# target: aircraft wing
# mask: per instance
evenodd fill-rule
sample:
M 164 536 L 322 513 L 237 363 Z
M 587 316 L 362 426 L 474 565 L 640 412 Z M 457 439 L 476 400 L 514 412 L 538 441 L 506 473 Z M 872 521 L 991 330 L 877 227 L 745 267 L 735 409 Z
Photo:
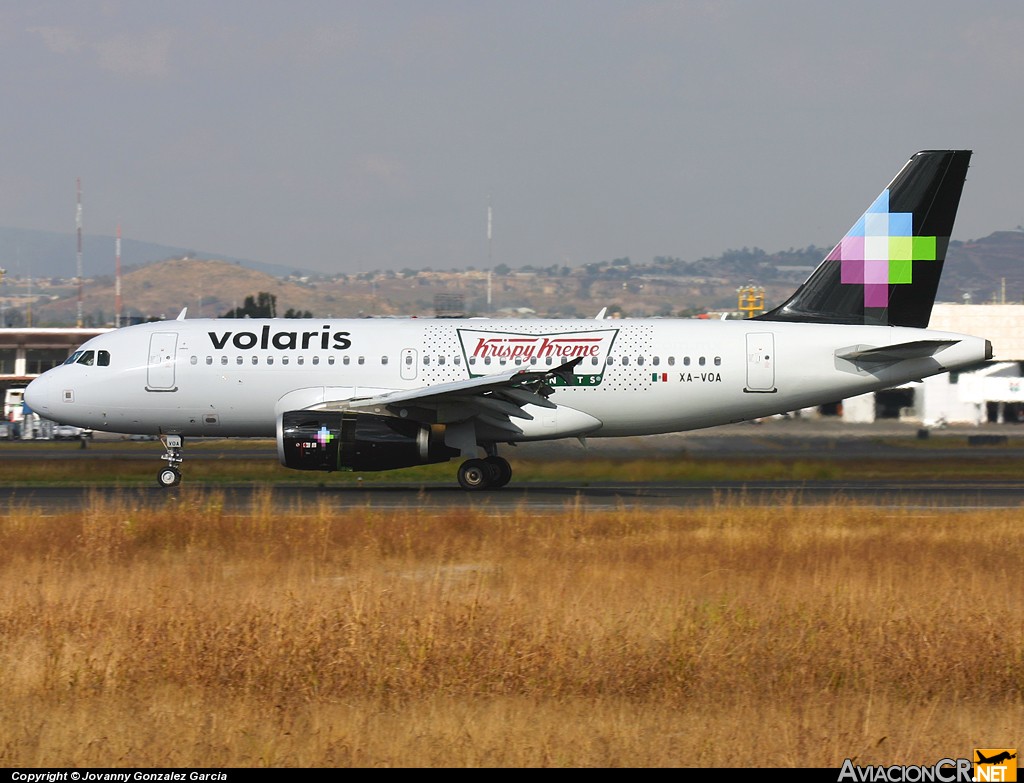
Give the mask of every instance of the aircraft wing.
M 557 407 L 549 398 L 553 392 L 553 382 L 557 377 L 569 382 L 581 358 L 577 358 L 552 369 L 538 370 L 520 368 L 495 374 L 407 390 L 400 390 L 372 396 L 325 402 L 314 405 L 309 409 L 378 412 L 383 408 L 393 415 L 426 423 L 448 424 L 474 419 L 497 428 L 517 433 L 522 431 L 511 419 L 516 418 L 530 420 L 534 417 L 522 408 L 528 404 L 551 409 Z

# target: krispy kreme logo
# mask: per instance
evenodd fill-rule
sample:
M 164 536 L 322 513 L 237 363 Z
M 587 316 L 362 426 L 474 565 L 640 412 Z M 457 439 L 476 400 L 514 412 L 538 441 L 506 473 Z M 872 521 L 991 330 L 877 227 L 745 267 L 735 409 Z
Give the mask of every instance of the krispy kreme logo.
M 459 329 L 459 337 L 463 352 L 470 366 L 472 375 L 487 374 L 481 364 L 489 365 L 498 360 L 523 364 L 531 364 L 552 359 L 552 364 L 559 364 L 578 358 L 585 359 L 576 370 L 578 374 L 601 374 L 618 330 L 612 329 L 534 335 L 512 332 L 490 332 Z M 597 364 L 586 359 L 597 359 Z

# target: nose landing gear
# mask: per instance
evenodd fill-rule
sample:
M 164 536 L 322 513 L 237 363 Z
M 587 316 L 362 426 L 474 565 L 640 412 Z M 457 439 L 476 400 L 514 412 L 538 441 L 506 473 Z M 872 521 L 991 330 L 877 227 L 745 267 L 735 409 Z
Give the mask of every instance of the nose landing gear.
M 158 473 L 157 478 L 159 485 L 165 488 L 175 486 L 181 482 L 181 473 L 178 467 L 183 461 L 181 454 L 183 439 L 181 435 L 165 435 L 160 438 L 165 449 L 165 453 L 162 458 L 166 460 L 168 464 L 166 468 L 161 469 Z

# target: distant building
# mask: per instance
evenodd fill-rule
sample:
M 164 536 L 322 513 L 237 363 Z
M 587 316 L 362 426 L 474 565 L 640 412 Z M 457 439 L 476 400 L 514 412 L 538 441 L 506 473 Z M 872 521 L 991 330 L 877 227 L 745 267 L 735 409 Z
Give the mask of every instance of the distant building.
M 993 359 L 974 370 L 942 374 L 926 378 L 922 382 L 844 400 L 841 408 L 843 421 L 872 422 L 883 417 L 918 422 L 927 427 L 943 423 L 1024 423 L 1024 304 L 996 304 L 976 305 L 935 303 L 928 328 L 983 337 L 991 341 L 993 348 Z

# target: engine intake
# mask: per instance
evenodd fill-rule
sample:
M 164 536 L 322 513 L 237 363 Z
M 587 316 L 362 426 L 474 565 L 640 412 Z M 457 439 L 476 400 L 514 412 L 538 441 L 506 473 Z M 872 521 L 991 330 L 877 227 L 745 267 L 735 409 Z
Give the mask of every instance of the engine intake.
M 461 452 L 444 444 L 444 426 L 431 426 L 393 417 L 345 412 L 299 411 L 284 412 L 278 422 L 277 435 L 279 459 L 284 466 L 292 469 L 330 471 L 378 471 L 447 461 Z

